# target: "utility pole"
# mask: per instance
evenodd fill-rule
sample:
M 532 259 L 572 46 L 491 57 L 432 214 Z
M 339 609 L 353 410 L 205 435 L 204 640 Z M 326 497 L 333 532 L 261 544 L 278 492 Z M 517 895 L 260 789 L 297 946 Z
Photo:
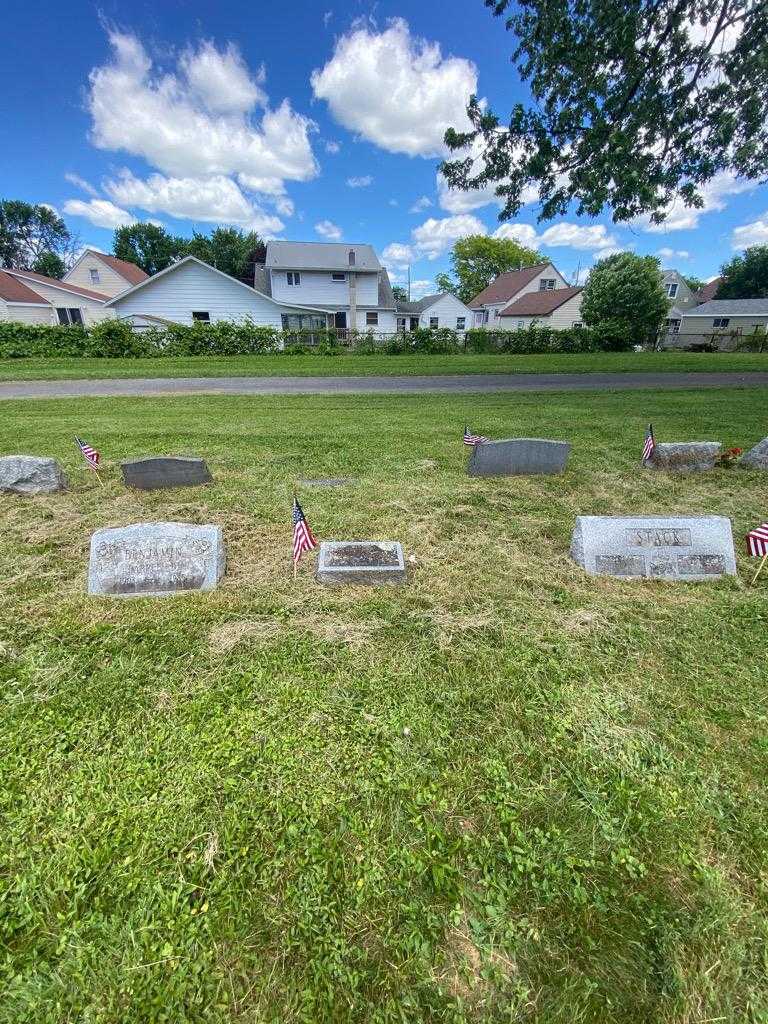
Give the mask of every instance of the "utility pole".
M 411 268 L 409 263 L 408 268 L 408 275 L 407 279 L 408 285 L 408 301 L 411 302 Z

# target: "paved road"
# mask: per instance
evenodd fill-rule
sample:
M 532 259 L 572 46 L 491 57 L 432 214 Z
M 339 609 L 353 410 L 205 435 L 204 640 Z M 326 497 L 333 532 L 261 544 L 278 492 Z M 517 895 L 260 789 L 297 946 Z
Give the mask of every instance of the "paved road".
M 116 397 L 204 394 L 268 395 L 273 394 L 331 394 L 392 393 L 407 394 L 431 392 L 447 393 L 509 391 L 566 391 L 636 389 L 689 389 L 727 387 L 768 387 L 768 372 L 728 373 L 671 373 L 485 374 L 453 376 L 367 377 L 263 377 L 122 379 L 0 382 L 0 399 L 83 397 Z

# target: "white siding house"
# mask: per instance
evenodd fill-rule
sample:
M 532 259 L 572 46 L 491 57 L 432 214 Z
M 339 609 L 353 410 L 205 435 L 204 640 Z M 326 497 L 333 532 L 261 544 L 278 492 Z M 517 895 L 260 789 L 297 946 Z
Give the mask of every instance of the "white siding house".
M 509 304 L 524 295 L 534 292 L 552 291 L 568 287 L 568 283 L 552 263 L 547 262 L 515 271 L 506 272 L 500 275 L 485 289 L 471 300 L 468 305 L 473 310 L 475 326 L 482 326 L 504 328 L 498 321 Z
M 498 322 L 498 327 L 505 330 L 524 329 L 534 324 L 550 327 L 555 330 L 561 330 L 581 325 L 581 315 L 580 310 L 583 288 L 567 287 L 544 292 L 530 291 L 517 299 L 504 310 Z
M 398 301 L 397 306 L 397 328 L 400 332 L 417 328 L 429 328 L 433 329 L 448 328 L 455 331 L 463 331 L 473 326 L 473 315 L 471 310 L 455 296 L 449 293 L 440 293 L 425 297 L 415 302 Z
M 37 319 L 30 321 L 28 314 L 25 318 L 27 322 L 46 322 L 66 324 L 75 323 L 92 324 L 112 316 L 112 312 L 106 308 L 106 296 L 93 291 L 26 270 L 7 269 L 2 273 L 12 278 L 36 295 L 38 300 L 46 303 L 52 311 L 49 320 Z
M 4 271 L 0 270 L 0 321 L 11 321 L 32 324 L 53 324 L 55 320 L 55 311 L 51 304 L 35 293 L 22 282 Z
M 64 276 L 63 281 L 78 286 L 94 290 L 112 298 L 146 279 L 148 275 L 138 266 L 110 255 L 86 248 L 73 266 Z

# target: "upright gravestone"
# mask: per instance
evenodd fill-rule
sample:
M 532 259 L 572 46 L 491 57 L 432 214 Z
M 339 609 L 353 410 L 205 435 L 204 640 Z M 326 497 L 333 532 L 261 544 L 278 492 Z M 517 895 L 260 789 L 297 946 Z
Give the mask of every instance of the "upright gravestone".
M 0 457 L 0 491 L 25 495 L 32 495 L 57 492 L 66 489 L 67 481 L 60 464 L 53 458 L 18 455 Z
M 761 470 L 768 470 L 768 437 L 761 441 L 743 455 L 739 461 L 738 465 L 742 468 Z
M 541 474 L 548 475 L 560 473 L 565 469 L 571 447 L 570 443 L 546 439 L 528 438 L 518 438 L 485 442 L 475 445 L 470 456 L 467 471 L 470 476 L 486 477 L 491 476 L 536 475 Z
M 189 486 L 196 486 L 212 482 L 212 477 L 206 463 L 202 458 L 188 457 L 148 457 L 140 459 L 121 462 L 121 466 L 124 482 L 127 486 L 144 490 Z
M 90 594 L 121 597 L 140 596 L 164 596 L 191 591 L 206 591 L 215 589 L 225 570 L 225 551 L 221 527 L 212 525 L 197 525 L 169 522 L 159 522 L 98 530 L 91 537 L 88 589 Z
M 737 573 L 730 519 L 718 516 L 684 517 L 631 517 L 577 516 L 571 544 L 571 557 L 591 575 L 606 575 L 624 578 L 655 578 L 691 581 L 704 580 Z
M 319 582 L 332 585 L 349 584 L 379 585 L 384 584 L 398 584 L 406 582 L 406 573 L 402 548 L 400 542 L 382 541 L 321 541 L 316 573 Z
M 714 469 L 722 448 L 721 442 L 682 442 L 680 443 L 660 443 L 656 444 L 651 458 L 643 462 L 643 467 L 648 469 L 675 472 L 702 472 Z

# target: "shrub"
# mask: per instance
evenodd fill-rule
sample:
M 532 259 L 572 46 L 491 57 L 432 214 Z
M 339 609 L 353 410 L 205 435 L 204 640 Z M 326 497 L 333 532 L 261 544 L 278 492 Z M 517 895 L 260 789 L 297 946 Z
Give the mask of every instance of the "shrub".
M 133 330 L 131 324 L 124 320 L 114 319 L 105 319 L 93 325 L 87 331 L 83 354 L 89 356 L 100 358 L 135 358 L 150 355 L 149 344 L 142 334 Z
M 26 324 L 10 321 L 0 321 L 0 358 L 51 357 L 74 357 L 84 355 L 88 336 L 86 328 L 79 326 L 42 325 Z

